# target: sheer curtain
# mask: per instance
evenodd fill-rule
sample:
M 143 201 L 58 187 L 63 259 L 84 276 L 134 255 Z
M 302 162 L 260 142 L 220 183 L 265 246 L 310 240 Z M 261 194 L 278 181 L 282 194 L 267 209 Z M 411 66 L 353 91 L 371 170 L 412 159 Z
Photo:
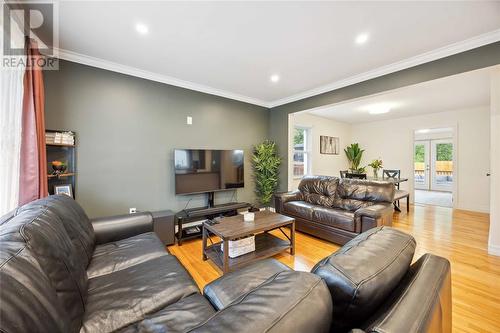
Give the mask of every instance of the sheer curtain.
M 8 212 L 18 206 L 19 195 L 20 165 L 20 155 L 22 124 L 23 96 L 23 80 L 25 73 L 25 67 L 21 66 L 16 68 L 0 68 L 0 102 L 0 207 L 0 216 Z M 12 26 L 12 34 L 15 39 L 14 43 L 24 43 L 24 37 L 21 31 Z
M 18 206 L 19 194 L 19 182 L 21 135 L 22 114 L 23 102 L 23 88 L 24 68 L 16 69 L 1 69 L 1 99 L 0 122 L 0 146 L 1 150 L 0 165 L 0 216 L 4 214 Z

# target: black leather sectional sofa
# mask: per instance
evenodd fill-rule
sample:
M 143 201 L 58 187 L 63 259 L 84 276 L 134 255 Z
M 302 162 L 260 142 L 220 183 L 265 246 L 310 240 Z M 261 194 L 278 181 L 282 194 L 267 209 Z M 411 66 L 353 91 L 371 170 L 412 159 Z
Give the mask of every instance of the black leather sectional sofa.
M 450 332 L 451 322 L 450 274 L 448 260 L 427 254 L 411 265 L 416 241 L 410 236 L 391 228 L 375 228 L 355 238 L 338 251 L 317 264 L 311 272 L 296 272 L 275 260 L 264 260 L 223 276 L 206 286 L 202 295 L 188 272 L 173 255 L 169 254 L 154 233 L 151 215 L 146 213 L 90 221 L 83 210 L 73 199 L 63 196 L 52 196 L 23 206 L 0 220 L 0 331 L 4 333 L 31 332 L 144 332 L 340 332 L 352 330 L 359 332 Z
M 372 181 L 324 176 L 306 176 L 301 181 L 296 191 L 275 195 L 275 207 L 277 212 L 295 218 L 297 230 L 340 244 L 344 244 L 361 233 L 378 226 L 391 226 L 393 210 L 392 203 L 394 201 L 395 189 L 394 185 L 388 182 L 378 181 Z

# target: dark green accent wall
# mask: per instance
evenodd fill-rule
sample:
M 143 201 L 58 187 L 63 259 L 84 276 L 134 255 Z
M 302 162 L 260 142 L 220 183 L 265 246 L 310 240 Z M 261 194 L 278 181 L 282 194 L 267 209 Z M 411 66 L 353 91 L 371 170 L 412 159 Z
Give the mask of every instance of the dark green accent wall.
M 264 108 L 228 99 L 91 67 L 61 60 L 59 71 L 46 71 L 44 75 L 46 98 L 46 128 L 51 129 L 67 129 L 77 132 L 77 156 L 78 174 L 76 188 L 77 200 L 92 217 L 115 214 L 126 213 L 131 206 L 140 210 L 183 209 L 190 199 L 189 208 L 205 204 L 204 195 L 188 196 L 174 196 L 173 157 L 173 148 L 245 149 L 245 188 L 237 191 L 236 200 L 254 202 L 250 160 L 251 149 L 253 145 L 265 139 L 268 135 L 269 111 Z M 232 192 L 216 193 L 216 201 L 222 203 L 231 200 Z M 186 125 L 186 116 L 193 116 L 193 126 Z
M 288 114 L 341 102 L 394 89 L 478 69 L 500 64 L 500 41 L 485 46 L 413 67 L 342 88 L 280 106 L 271 109 L 270 116 L 269 137 L 276 142 L 284 157 L 280 177 L 280 190 L 286 190 L 288 167 L 286 158 L 288 141 Z

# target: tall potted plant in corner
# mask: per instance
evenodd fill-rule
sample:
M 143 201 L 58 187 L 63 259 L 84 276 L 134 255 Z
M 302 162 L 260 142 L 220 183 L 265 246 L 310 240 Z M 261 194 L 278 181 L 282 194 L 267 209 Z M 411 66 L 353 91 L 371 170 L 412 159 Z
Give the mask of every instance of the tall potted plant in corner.
M 255 146 L 252 157 L 252 164 L 254 173 L 255 187 L 255 192 L 260 205 L 267 208 L 271 202 L 274 193 L 278 187 L 279 177 L 279 168 L 281 164 L 281 159 L 278 155 L 276 145 L 273 141 L 267 140 Z
M 364 150 L 360 148 L 358 143 L 354 143 L 345 148 L 344 151 L 349 161 L 350 166 L 349 168 L 351 172 L 356 173 L 363 173 L 365 172 L 365 168 L 360 166 L 361 161 Z

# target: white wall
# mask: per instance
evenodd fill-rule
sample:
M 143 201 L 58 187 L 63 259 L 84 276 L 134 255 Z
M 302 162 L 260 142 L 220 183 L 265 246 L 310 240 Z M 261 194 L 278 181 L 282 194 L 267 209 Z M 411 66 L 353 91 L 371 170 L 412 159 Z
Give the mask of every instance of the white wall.
M 309 128 L 311 132 L 311 142 L 312 140 L 311 151 L 312 158 L 311 165 L 311 174 L 318 175 L 339 176 L 339 171 L 348 169 L 348 161 L 342 149 L 351 143 L 351 125 L 325 118 L 316 116 L 306 113 L 289 114 L 289 152 L 288 156 L 289 160 L 289 178 L 288 182 L 289 190 L 296 189 L 301 179 L 293 179 L 293 152 L 292 148 L 293 134 L 293 128 L 297 126 Z M 339 155 L 332 155 L 320 154 L 320 135 L 336 137 L 339 137 L 340 149 Z
M 491 103 L 490 107 L 491 127 L 491 194 L 490 206 L 491 208 L 490 215 L 490 222 L 489 245 L 488 249 L 490 253 L 500 256 L 500 66 L 497 66 L 492 74 L 491 85 Z
M 426 128 L 437 128 L 450 127 L 455 129 L 457 152 L 457 161 L 455 171 L 458 177 L 454 207 L 460 209 L 488 212 L 490 203 L 489 184 L 490 179 L 486 176 L 490 168 L 490 112 L 488 107 L 458 110 L 390 120 L 358 124 L 353 124 L 351 138 L 353 142 L 357 142 L 366 150 L 361 164 L 365 165 L 375 158 L 382 158 L 386 169 L 401 169 L 402 177 L 409 177 L 411 181 L 400 184 L 402 188 L 413 192 L 413 152 L 414 130 Z

